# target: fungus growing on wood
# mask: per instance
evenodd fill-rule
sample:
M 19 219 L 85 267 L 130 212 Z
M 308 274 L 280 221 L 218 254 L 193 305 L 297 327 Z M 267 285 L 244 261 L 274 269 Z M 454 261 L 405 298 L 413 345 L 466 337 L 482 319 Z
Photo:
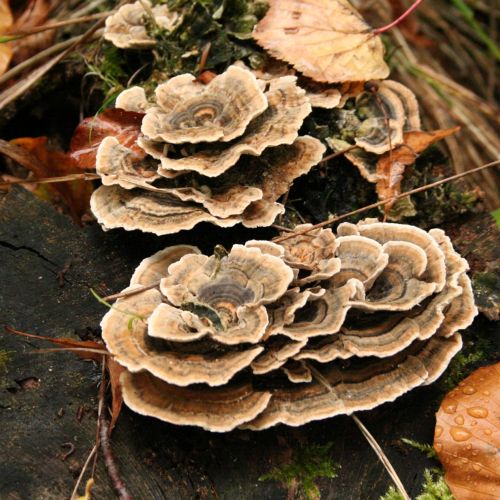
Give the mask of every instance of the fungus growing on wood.
M 104 38 L 120 48 L 127 49 L 147 49 L 155 46 L 156 42 L 147 32 L 146 24 L 148 21 L 152 24 L 166 30 L 172 30 L 179 21 L 179 14 L 170 11 L 166 5 L 159 5 L 152 7 L 150 0 L 140 0 L 130 4 L 126 4 L 119 8 L 117 12 L 106 18 L 104 33 Z
M 314 420 L 370 409 L 398 397 L 417 386 L 426 385 L 438 378 L 461 346 L 460 330 L 470 325 L 476 313 L 465 260 L 456 253 L 448 237 L 440 229 L 425 231 L 412 226 L 367 220 L 356 224 L 340 224 L 336 236 L 328 229 L 317 229 L 276 242 L 253 240 L 244 245 L 234 245 L 228 252 L 219 248 L 210 256 L 202 255 L 196 248 L 182 245 L 166 249 L 143 261 L 133 275 L 129 291 L 143 284 L 156 286 L 119 299 L 102 321 L 103 337 L 112 356 L 127 369 L 122 379 L 124 400 L 133 410 L 176 424 L 195 425 L 214 431 L 227 431 L 237 427 L 260 430 L 281 423 L 296 426 Z
M 226 228 L 241 222 L 248 227 L 268 226 L 284 209 L 277 199 L 288 191 L 295 178 L 306 173 L 320 161 L 325 149 L 319 140 L 308 136 L 298 137 L 298 131 L 311 108 L 304 90 L 297 86 L 295 77 L 287 76 L 275 79 L 266 84 L 260 81 L 248 70 L 233 65 L 206 85 L 197 82 L 194 76 L 187 74 L 174 77 L 156 88 L 154 99 L 148 99 L 143 88 L 135 87 L 126 90 L 117 97 L 117 106 L 128 112 L 143 113 L 142 134 L 132 149 L 121 145 L 113 137 L 106 137 L 99 146 L 96 172 L 102 176 L 103 185 L 94 192 L 91 202 L 91 209 L 105 229 L 120 227 L 130 230 L 136 229 L 161 235 L 189 229 L 203 220 Z
M 403 143 L 404 137 L 403 133 L 413 130 L 420 130 L 420 120 L 417 100 L 412 91 L 400 83 L 390 80 L 374 83 L 374 89 L 361 91 L 357 89 L 357 94 L 351 96 L 351 100 L 347 99 L 337 112 L 338 118 L 337 122 L 339 129 L 338 133 L 329 139 L 329 145 L 335 150 L 341 150 L 353 145 L 357 146 L 363 151 L 354 150 L 345 155 L 357 166 L 361 162 L 360 171 L 367 178 L 366 171 L 370 171 L 374 168 L 369 163 L 370 155 L 364 160 L 364 152 L 380 155 Z

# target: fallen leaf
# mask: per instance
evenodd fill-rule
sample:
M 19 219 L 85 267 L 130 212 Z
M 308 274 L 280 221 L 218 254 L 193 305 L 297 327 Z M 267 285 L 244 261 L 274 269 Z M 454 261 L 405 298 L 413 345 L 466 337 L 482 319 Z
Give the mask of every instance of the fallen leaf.
M 13 159 L 34 173 L 35 178 L 58 177 L 81 172 L 76 163 L 69 154 L 49 148 L 46 136 L 36 138 L 18 138 L 6 143 L 0 140 L 0 151 Z M 50 199 L 57 201 L 51 194 L 59 195 L 63 200 L 75 222 L 81 223 L 81 217 L 88 211 L 90 197 L 93 190 L 92 183 L 84 180 L 76 180 L 68 182 L 51 184 L 46 186 Z M 5 144 L 11 145 L 10 150 Z
M 21 336 L 49 342 L 61 346 L 60 350 L 67 350 L 71 351 L 79 357 L 86 360 L 92 360 L 97 362 L 101 362 L 104 355 L 111 386 L 112 404 L 112 416 L 110 426 L 110 433 L 111 433 L 120 414 L 123 402 L 120 380 L 120 377 L 125 368 L 117 362 L 108 352 L 104 345 L 100 343 L 92 341 L 80 341 L 69 338 L 54 338 L 23 332 L 15 329 L 8 326 L 4 326 L 5 331 Z
M 98 147 L 104 138 L 108 136 L 113 136 L 124 146 L 133 150 L 141 159 L 145 157 L 145 152 L 135 143 L 140 134 L 140 128 L 144 114 L 140 113 L 130 112 L 116 108 L 110 108 L 94 117 L 85 118 L 77 127 L 72 137 L 70 147 L 70 155 L 79 169 L 95 169 L 96 154 Z
M 436 425 L 434 439 L 434 447 L 445 470 L 445 479 L 456 500 L 500 499 L 500 363 L 477 370 L 446 395 L 436 415 Z
M 289 62 L 299 71 L 317 81 L 330 83 L 354 81 L 367 81 L 373 79 L 385 79 L 389 74 L 389 68 L 383 59 L 384 51 L 381 39 L 347 0 L 271 0 L 269 9 L 266 15 L 255 27 L 253 36 L 257 43 L 270 52 L 274 57 Z
M 444 138 L 457 132 L 459 127 L 449 129 L 437 130 L 432 132 L 416 131 L 411 131 L 404 134 L 404 144 L 381 156 L 376 165 L 376 173 L 377 179 L 376 188 L 377 194 L 380 200 L 384 200 L 400 194 L 401 190 L 401 184 L 406 166 L 415 163 L 417 156 L 431 145 Z M 386 213 L 391 208 L 392 204 L 388 202 L 385 206 Z
M 9 0 L 0 0 L 0 36 L 7 34 L 11 27 L 13 23 L 13 16 L 9 4 Z M 0 43 L 0 75 L 2 75 L 7 69 L 10 63 L 12 56 L 12 51 L 11 47 L 9 43 Z
M 107 355 L 108 353 L 103 344 L 92 341 L 79 341 L 69 338 L 54 338 L 23 332 L 15 329 L 8 326 L 4 326 L 5 331 L 21 336 L 50 342 L 50 343 L 62 346 L 61 350 L 70 350 L 80 358 L 88 360 L 101 361 L 103 355 Z
M 24 32 L 43 25 L 47 20 L 54 3 L 52 0 L 31 0 L 21 14 L 15 21 L 11 27 L 10 32 L 15 34 Z M 17 39 L 12 42 L 12 50 L 13 54 L 12 61 L 13 65 L 18 64 L 28 58 L 49 46 L 53 41 L 56 34 L 55 29 L 42 32 Z
M 108 372 L 110 380 L 112 397 L 112 407 L 111 414 L 110 433 L 111 433 L 121 412 L 123 401 L 121 386 L 120 381 L 120 377 L 125 368 L 115 361 L 113 357 L 109 356 L 106 360 L 106 368 Z

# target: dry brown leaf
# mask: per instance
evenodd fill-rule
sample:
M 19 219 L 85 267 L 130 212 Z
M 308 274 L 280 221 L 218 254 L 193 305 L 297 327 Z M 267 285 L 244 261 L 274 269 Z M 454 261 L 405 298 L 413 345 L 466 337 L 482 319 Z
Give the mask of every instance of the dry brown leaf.
M 0 0 L 0 36 L 7 34 L 11 27 L 13 23 L 13 18 L 11 10 L 9 4 L 9 0 Z M 9 43 L 0 43 L 0 75 L 2 75 L 7 69 L 10 63 L 12 56 L 12 51 L 11 47 Z
M 500 499 L 500 363 L 477 370 L 446 395 L 436 416 L 437 417 L 434 440 L 434 447 L 446 471 L 445 479 L 453 494 L 457 500 Z
M 88 360 L 100 361 L 102 360 L 102 356 L 107 354 L 107 351 L 103 344 L 92 341 L 79 341 L 69 338 L 53 338 L 20 331 L 4 325 L 4 329 L 8 332 L 21 336 L 47 341 L 54 344 L 62 346 L 61 349 L 71 350 L 80 358 Z M 97 350 L 101 352 L 96 352 Z
M 328 82 L 365 81 L 373 79 L 385 79 L 389 74 L 389 69 L 383 59 L 384 51 L 381 39 L 363 19 L 347 0 L 271 0 L 269 9 L 266 15 L 254 28 L 253 38 L 276 58 L 287 61 L 304 74 L 319 82 Z
M 15 21 L 10 29 L 10 33 L 20 33 L 42 25 L 46 22 L 54 3 L 54 0 L 31 0 L 21 14 Z M 12 42 L 12 46 L 13 56 L 12 61 L 13 65 L 17 64 L 21 62 L 44 49 L 50 45 L 54 39 L 56 34 L 54 29 L 20 38 Z
M 109 356 L 106 360 L 106 367 L 107 368 L 111 386 L 112 400 L 112 407 L 111 414 L 110 433 L 111 433 L 121 412 L 123 401 L 121 386 L 120 381 L 120 377 L 125 368 L 115 361 L 113 357 Z
M 34 173 L 36 178 L 55 177 L 81 172 L 76 163 L 69 154 L 48 148 L 46 136 L 36 138 L 18 138 L 7 143 L 12 147 L 11 151 L 5 149 L 5 142 L 2 140 L 0 152 L 4 153 Z M 51 184 L 48 188 L 50 193 L 60 196 L 64 202 L 75 222 L 80 223 L 82 215 L 88 210 L 93 189 L 92 183 L 82 180 L 75 180 L 70 182 Z M 50 196 L 52 200 L 57 201 L 54 197 Z M 21 153 L 24 148 L 25 152 Z
M 79 341 L 69 338 L 54 338 L 23 332 L 7 326 L 3 326 L 6 331 L 17 335 L 49 342 L 61 346 L 61 350 L 70 350 L 79 357 L 86 360 L 92 360 L 97 362 L 101 362 L 104 354 L 105 358 L 106 368 L 108 372 L 111 385 L 112 399 L 112 417 L 110 427 L 110 432 L 112 431 L 120 414 L 123 402 L 120 380 L 121 373 L 126 369 L 116 362 L 113 357 L 108 355 L 109 353 L 103 344 L 92 341 Z
M 376 171 L 378 178 L 376 189 L 379 199 L 384 200 L 400 194 L 401 190 L 401 183 L 406 166 L 413 164 L 420 153 L 436 142 L 444 138 L 457 132 L 459 127 L 449 129 L 437 130 L 432 132 L 416 131 L 411 131 L 404 134 L 404 144 L 381 156 L 377 163 Z M 390 209 L 391 205 L 390 203 L 385 206 L 386 211 Z
M 79 169 L 95 169 L 95 165 L 97 149 L 104 138 L 108 136 L 113 136 L 124 146 L 134 151 L 139 159 L 145 157 L 145 152 L 137 146 L 136 141 L 140 134 L 140 130 L 143 114 L 127 111 L 117 108 L 111 108 L 94 117 L 85 118 L 78 126 L 75 131 L 71 140 L 70 149 L 70 155 Z

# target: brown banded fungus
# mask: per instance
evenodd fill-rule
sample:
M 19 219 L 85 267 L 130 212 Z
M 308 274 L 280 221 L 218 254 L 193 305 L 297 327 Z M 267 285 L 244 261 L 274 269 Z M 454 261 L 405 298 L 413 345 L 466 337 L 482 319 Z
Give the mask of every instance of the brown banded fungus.
M 259 430 L 281 423 L 297 426 L 310 421 L 373 408 L 398 397 L 415 387 L 429 384 L 438 378 L 461 347 L 460 330 L 469 326 L 477 312 L 466 272 L 468 263 L 455 252 L 448 237 L 438 228 L 427 232 L 412 226 L 367 220 L 356 225 L 341 223 L 335 236 L 330 229 L 317 229 L 274 242 L 253 240 L 225 251 L 218 248 L 211 257 L 203 255 L 195 248 L 183 245 L 166 249 L 143 261 L 135 272 L 128 290 L 157 283 L 153 288 L 120 298 L 102 321 L 103 337 L 110 352 L 126 369 L 122 379 L 124 401 L 135 411 L 177 424 L 194 425 L 220 432 L 240 427 Z
M 373 84 L 373 88 L 367 89 L 354 88 L 353 94 L 348 89 L 344 94 L 339 109 L 334 110 L 337 130 L 334 135 L 327 140 L 330 147 L 335 151 L 340 151 L 354 146 L 358 146 L 344 154 L 359 170 L 362 176 L 370 182 L 377 182 L 376 164 L 381 155 L 404 143 L 404 134 L 411 131 L 420 130 L 421 126 L 417 99 L 411 90 L 398 82 L 390 80 L 385 80 Z
M 117 12 L 106 18 L 104 33 L 104 38 L 113 43 L 116 47 L 126 49 L 148 49 L 154 47 L 156 41 L 148 34 L 146 26 L 148 21 L 153 25 L 165 30 L 171 31 L 180 21 L 179 14 L 170 11 L 166 5 L 162 5 L 152 6 L 150 0 L 139 0 L 131 4 L 126 4 L 119 8 Z
M 130 230 L 136 229 L 161 235 L 191 228 L 199 222 L 208 221 L 225 228 L 240 223 L 248 227 L 267 226 L 285 209 L 277 199 L 288 191 L 295 178 L 305 174 L 320 161 L 325 149 L 319 140 L 308 136 L 298 136 L 298 131 L 307 115 L 312 111 L 304 90 L 297 86 L 295 76 L 285 76 L 266 83 L 258 80 L 249 70 L 232 66 L 206 85 L 196 81 L 194 76 L 186 74 L 175 77 L 157 87 L 154 98 L 148 99 L 143 88 L 137 87 L 125 90 L 117 97 L 117 106 L 126 111 L 143 113 L 142 134 L 135 144 L 145 155 L 139 155 L 110 136 L 104 139 L 98 149 L 96 170 L 101 176 L 103 185 L 92 195 L 91 206 L 94 214 L 105 229 L 120 227 Z

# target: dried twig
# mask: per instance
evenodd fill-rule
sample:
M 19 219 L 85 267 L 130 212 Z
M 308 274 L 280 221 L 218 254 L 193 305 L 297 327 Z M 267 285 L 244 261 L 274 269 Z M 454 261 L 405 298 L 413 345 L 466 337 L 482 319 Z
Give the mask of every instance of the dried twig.
M 29 30 L 17 32 L 18 33 L 9 33 L 1 38 L 5 38 L 13 40 L 19 39 L 24 37 L 50 30 L 52 30 L 71 25 L 84 23 L 95 20 L 101 19 L 109 16 L 113 11 L 107 12 L 102 12 L 85 16 L 58 21 L 52 23 L 48 23 L 41 26 L 35 27 Z
M 7 187 L 11 185 L 24 184 L 46 184 L 64 182 L 72 181 L 77 180 L 83 180 L 87 181 L 99 179 L 101 177 L 97 174 L 89 173 L 82 173 L 80 174 L 70 174 L 65 176 L 57 177 L 53 177 L 37 179 L 18 179 L 6 181 L 0 181 L 0 188 Z
M 406 491 L 400 479 L 392 465 L 380 446 L 376 440 L 373 436 L 355 414 L 350 415 L 372 448 L 375 452 L 382 463 L 393 480 L 396 486 L 401 494 L 405 500 L 411 500 L 411 498 Z
M 159 280 L 150 284 L 135 288 L 135 289 L 110 295 L 102 298 L 103 301 L 107 301 L 114 300 L 125 297 L 132 296 L 138 293 L 154 288 L 159 287 L 161 280 Z
M 371 446 L 390 475 L 399 491 L 405 500 L 412 500 L 405 489 L 403 484 L 389 460 L 379 445 L 376 440 L 355 414 L 350 415 Z M 331 393 L 333 394 L 334 391 L 331 385 L 325 377 L 313 366 L 303 361 L 302 364 L 309 369 L 315 379 Z
M 127 489 L 126 485 L 121 477 L 112 452 L 109 436 L 109 422 L 106 416 L 105 394 L 106 390 L 106 362 L 103 357 L 102 370 L 102 376 L 99 391 L 98 421 L 99 435 L 99 441 L 108 474 L 112 482 L 114 488 L 120 500 L 133 500 Z
M 78 489 L 81 483 L 86 470 L 90 462 L 96 453 L 97 449 L 97 444 L 95 444 L 91 450 L 84 464 L 76 482 L 71 495 L 70 500 L 75 500 L 77 497 Z
M 443 184 L 500 164 L 500 159 L 481 166 L 443 179 L 414 189 L 372 204 L 360 208 L 342 215 L 333 217 L 310 227 L 299 231 L 295 231 L 286 235 L 272 239 L 273 241 L 279 243 L 288 239 L 301 235 L 306 234 L 315 229 L 322 228 L 351 216 L 373 209 L 409 196 L 438 186 Z

